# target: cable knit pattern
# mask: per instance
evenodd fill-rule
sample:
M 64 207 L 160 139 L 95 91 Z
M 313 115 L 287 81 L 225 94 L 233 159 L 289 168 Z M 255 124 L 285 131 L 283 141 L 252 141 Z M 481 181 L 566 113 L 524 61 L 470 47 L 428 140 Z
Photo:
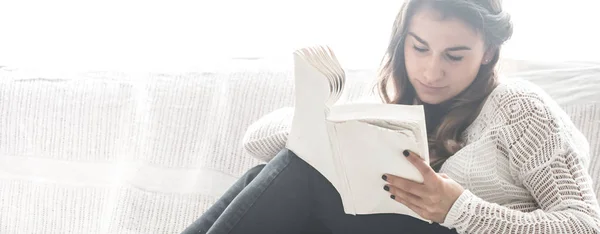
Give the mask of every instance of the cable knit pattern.
M 455 228 L 460 233 L 600 233 L 600 210 L 593 190 L 592 179 L 587 170 L 589 163 L 589 148 L 586 140 L 556 103 L 540 89 L 529 82 L 515 80 L 501 85 L 490 95 L 477 119 L 463 134 L 467 146 L 450 158 L 440 171 L 447 174 L 467 189 L 464 193 L 454 204 L 443 225 L 450 228 Z
M 242 147 L 244 134 L 250 125 L 263 116 L 282 107 L 293 105 L 293 71 L 288 67 L 277 68 L 265 63 L 255 61 L 244 66 L 234 64 L 208 71 L 183 73 L 134 72 L 103 72 L 55 71 L 0 67 L 0 233 L 18 234 L 23 233 L 180 233 L 214 203 L 225 190 L 245 171 L 262 162 L 247 154 Z M 351 84 L 342 99 L 351 99 L 364 96 L 375 72 L 368 70 L 349 70 L 347 74 Z
M 294 109 L 290 107 L 286 107 L 274 111 L 261 118 L 256 122 L 249 126 L 247 131 L 243 138 L 243 145 L 246 151 L 261 161 L 270 161 L 273 155 L 275 155 L 284 148 L 290 130 L 291 122 L 294 113 Z
M 0 233 L 179 233 L 201 215 L 244 171 L 261 162 L 245 153 L 241 143 L 244 132 L 251 123 L 272 110 L 292 104 L 293 81 L 291 71 L 243 70 L 191 73 L 169 73 L 55 72 L 10 68 L 1 68 L 0 73 Z

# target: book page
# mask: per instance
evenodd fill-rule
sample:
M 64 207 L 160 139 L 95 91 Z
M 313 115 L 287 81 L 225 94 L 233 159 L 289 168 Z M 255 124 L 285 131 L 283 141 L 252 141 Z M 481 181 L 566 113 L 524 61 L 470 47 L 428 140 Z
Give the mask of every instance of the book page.
M 389 198 L 389 193 L 383 190 L 385 183 L 380 177 L 385 173 L 389 173 L 418 182 L 422 182 L 423 178 L 419 171 L 401 154 L 405 150 L 410 150 L 418 154 L 429 162 L 426 131 L 425 133 L 424 111 L 422 106 L 406 106 L 382 104 L 349 104 L 341 106 L 335 106 L 328 117 L 335 130 L 336 153 L 345 171 L 345 177 L 351 197 L 345 199 L 353 199 L 349 203 L 353 204 L 352 211 L 356 214 L 395 213 L 409 215 L 427 221 L 405 206 Z
M 346 177 L 355 213 L 360 214 L 391 213 L 405 214 L 417 217 L 416 213 L 405 206 L 389 198 L 389 193 L 383 190 L 385 183 L 380 177 L 385 173 L 389 173 L 418 182 L 422 182 L 423 178 L 419 171 L 401 153 L 407 149 L 418 153 L 422 151 L 418 146 L 414 137 L 410 130 L 404 130 L 398 131 L 384 128 L 371 124 L 359 121 L 349 121 L 335 124 L 336 133 L 340 151 L 340 157 L 346 172 Z
M 327 116 L 327 120 L 331 122 L 338 123 L 354 120 L 375 121 L 385 121 L 391 124 L 398 125 L 404 125 L 408 123 L 415 123 L 418 127 L 414 133 L 419 148 L 421 152 L 419 156 L 429 163 L 429 156 L 425 118 L 423 105 L 402 105 L 392 104 L 370 103 L 351 103 L 347 104 L 337 105 L 331 108 L 330 114 Z
M 308 51 L 300 52 L 294 54 L 295 102 L 294 115 L 290 132 L 286 146 L 299 157 L 308 163 L 316 169 L 334 185 L 338 190 L 341 188 L 340 181 L 332 154 L 326 119 L 328 108 L 326 103 L 330 100 L 331 92 L 334 88 L 324 73 L 315 66 L 316 60 L 323 59 L 314 57 Z
M 333 106 L 337 101 L 343 91 L 345 80 L 345 73 L 332 50 L 327 46 L 314 46 L 301 49 L 294 53 L 299 56 L 320 73 L 328 80 L 329 88 L 329 97 L 325 104 L 328 106 Z

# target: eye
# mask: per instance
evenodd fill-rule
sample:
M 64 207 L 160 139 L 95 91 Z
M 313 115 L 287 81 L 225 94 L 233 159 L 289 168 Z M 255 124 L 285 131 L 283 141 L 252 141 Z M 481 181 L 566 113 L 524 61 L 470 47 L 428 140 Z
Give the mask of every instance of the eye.
M 450 60 L 455 61 L 461 61 L 463 58 L 463 56 L 454 56 L 447 54 L 447 56 Z
M 413 46 L 413 48 L 417 51 L 421 53 L 428 51 L 428 49 L 424 48 L 420 48 L 416 46 Z

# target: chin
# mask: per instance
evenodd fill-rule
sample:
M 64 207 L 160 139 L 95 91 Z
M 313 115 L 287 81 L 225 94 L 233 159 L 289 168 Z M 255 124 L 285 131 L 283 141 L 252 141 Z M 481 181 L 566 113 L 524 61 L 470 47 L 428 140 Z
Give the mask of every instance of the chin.
M 436 105 L 444 102 L 450 99 L 447 98 L 442 96 L 423 95 L 417 94 L 418 97 L 421 102 L 432 105 Z

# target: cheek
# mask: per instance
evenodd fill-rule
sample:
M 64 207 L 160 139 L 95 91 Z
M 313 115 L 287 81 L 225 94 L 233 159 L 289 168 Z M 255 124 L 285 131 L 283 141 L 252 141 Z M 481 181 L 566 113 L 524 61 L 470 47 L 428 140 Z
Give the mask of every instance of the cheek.
M 405 48 L 405 64 L 408 75 L 409 75 L 409 79 L 411 79 L 418 74 L 418 72 L 422 70 L 422 68 L 420 64 L 424 64 L 423 63 L 419 61 L 420 57 L 416 55 L 414 51 L 412 51 L 412 48 Z
M 451 84 L 454 84 L 456 88 L 462 89 L 471 84 L 477 75 L 479 70 L 480 66 L 471 64 L 463 64 L 459 65 L 449 66 L 447 70 L 447 76 L 452 80 Z

